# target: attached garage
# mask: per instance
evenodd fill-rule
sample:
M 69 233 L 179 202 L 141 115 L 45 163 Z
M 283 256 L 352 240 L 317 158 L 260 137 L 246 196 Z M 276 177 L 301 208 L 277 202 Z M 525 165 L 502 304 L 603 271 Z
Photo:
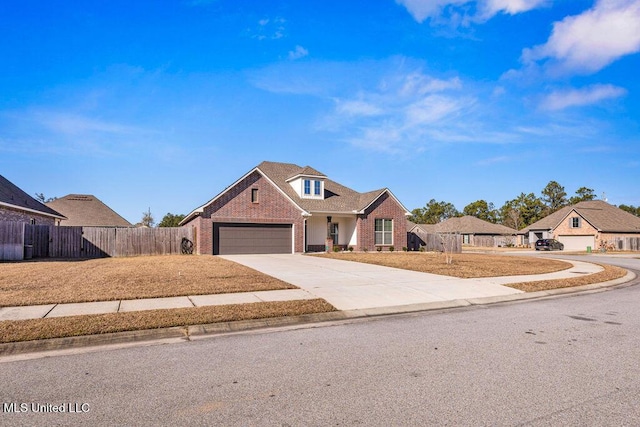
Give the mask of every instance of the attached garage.
M 563 235 L 559 235 L 557 240 L 564 244 L 564 251 L 586 251 L 588 247 L 595 248 L 595 237 L 592 235 L 583 236 Z
M 213 255 L 220 255 L 245 254 L 268 254 L 289 253 L 293 253 L 293 228 L 291 224 L 270 224 L 238 223 L 214 223 L 213 232 Z

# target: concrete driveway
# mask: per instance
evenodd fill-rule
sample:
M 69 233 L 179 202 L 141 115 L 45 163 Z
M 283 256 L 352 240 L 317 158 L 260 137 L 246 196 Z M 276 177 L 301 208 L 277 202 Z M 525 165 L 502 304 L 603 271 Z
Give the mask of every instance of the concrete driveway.
M 340 310 L 350 310 L 389 307 L 509 295 L 522 293 L 521 291 L 500 285 L 505 280 L 481 279 L 461 279 L 361 263 L 294 254 L 274 255 L 227 255 L 221 257 L 249 267 L 297 286 L 318 297 L 324 299 Z M 524 281 L 521 276 L 518 281 Z

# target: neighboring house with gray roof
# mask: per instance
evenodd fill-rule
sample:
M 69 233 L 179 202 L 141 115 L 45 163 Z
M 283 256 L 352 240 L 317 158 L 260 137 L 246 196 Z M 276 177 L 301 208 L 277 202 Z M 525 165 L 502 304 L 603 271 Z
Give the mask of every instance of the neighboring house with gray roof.
M 461 235 L 463 245 L 492 247 L 493 246 L 514 246 L 516 243 L 516 238 L 518 231 L 500 224 L 495 224 L 475 217 L 466 215 L 468 216 L 450 218 L 436 225 L 436 229 L 441 233 L 457 233 Z
M 640 242 L 640 218 L 605 202 L 600 200 L 578 202 L 580 203 L 565 207 L 553 213 L 520 231 L 524 236 L 525 244 L 533 246 L 538 239 L 549 238 L 555 238 L 564 244 L 564 250 L 577 251 L 584 251 L 589 247 L 595 250 L 604 247 L 614 247 L 621 250 L 638 249 L 638 242 Z
M 424 244 L 425 236 L 429 234 L 449 234 L 453 233 L 461 235 L 463 245 L 487 247 L 510 246 L 517 244 L 517 230 L 498 224 L 488 222 L 473 216 L 464 216 L 451 218 L 436 224 L 413 224 L 409 229 L 409 240 L 417 242 L 419 244 Z
M 46 203 L 47 206 L 63 214 L 67 219 L 61 221 L 60 225 L 65 226 L 81 226 L 104 227 L 132 227 L 132 224 L 125 219 L 104 203 L 93 195 L 79 194 L 70 194 Z
M 26 223 L 42 225 L 53 225 L 62 220 L 66 219 L 64 215 L 40 202 L 29 195 L 0 174 L 0 221 L 22 222 Z
M 399 249 L 407 245 L 406 217 L 410 214 L 388 188 L 362 193 L 358 192 L 333 181 L 322 173 L 309 166 L 303 167 L 293 164 L 264 161 L 251 170 L 226 189 L 205 204 L 189 213 L 181 223 L 182 226 L 191 226 L 195 228 L 197 237 L 196 249 L 199 254 L 281 253 L 325 251 L 326 247 L 338 246 L 343 249 L 352 247 L 356 250 L 395 247 Z

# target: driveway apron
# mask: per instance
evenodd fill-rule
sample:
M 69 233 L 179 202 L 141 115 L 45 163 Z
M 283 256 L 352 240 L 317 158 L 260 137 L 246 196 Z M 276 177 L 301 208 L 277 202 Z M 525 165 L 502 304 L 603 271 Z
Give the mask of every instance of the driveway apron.
M 272 255 L 226 255 L 221 257 L 246 266 L 299 287 L 316 296 L 324 299 L 340 310 L 351 310 L 387 307 L 517 294 L 522 291 L 476 279 L 463 279 L 348 261 L 337 260 L 299 254 L 274 254 Z

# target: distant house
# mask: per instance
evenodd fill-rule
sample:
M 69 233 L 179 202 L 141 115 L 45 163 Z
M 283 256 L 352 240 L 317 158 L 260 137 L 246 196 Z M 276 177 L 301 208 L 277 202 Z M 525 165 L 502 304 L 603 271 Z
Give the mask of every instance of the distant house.
M 516 244 L 516 236 L 518 231 L 500 224 L 495 224 L 478 218 L 473 216 L 458 217 L 450 218 L 436 225 L 438 232 L 445 233 L 457 233 L 461 235 L 463 245 L 491 247 L 512 246 Z
M 491 223 L 472 216 L 464 216 L 451 218 L 437 224 L 413 224 L 409 227 L 409 247 L 414 250 L 425 243 L 427 234 L 448 233 L 455 233 L 461 236 L 463 245 L 490 247 L 511 246 L 516 244 L 517 230 L 498 224 Z
M 40 225 L 54 225 L 58 222 L 66 219 L 64 215 L 40 202 L 32 197 L 1 175 L 0 176 L 0 221 L 21 222 Z
M 58 225 L 67 226 L 83 226 L 106 227 L 132 227 L 132 224 L 122 217 L 96 197 L 92 195 L 76 194 L 71 194 L 54 200 L 45 204 L 50 208 L 62 213 L 67 218 Z
M 190 212 L 180 224 L 194 227 L 197 234 L 197 253 L 204 254 L 281 253 L 314 252 L 336 247 L 343 249 L 351 247 L 357 250 L 395 247 L 399 249 L 407 245 L 406 218 L 410 213 L 387 188 L 361 193 L 346 187 L 330 179 L 322 173 L 308 166 L 302 167 L 294 164 L 273 162 L 262 162 L 204 205 Z
M 524 243 L 533 246 L 538 239 L 549 238 L 555 238 L 564 244 L 564 250 L 577 251 L 585 251 L 589 246 L 593 249 L 612 248 L 623 250 L 638 250 L 640 241 L 640 218 L 600 200 L 578 202 L 580 203 L 565 207 L 553 213 L 520 231 L 524 236 Z

